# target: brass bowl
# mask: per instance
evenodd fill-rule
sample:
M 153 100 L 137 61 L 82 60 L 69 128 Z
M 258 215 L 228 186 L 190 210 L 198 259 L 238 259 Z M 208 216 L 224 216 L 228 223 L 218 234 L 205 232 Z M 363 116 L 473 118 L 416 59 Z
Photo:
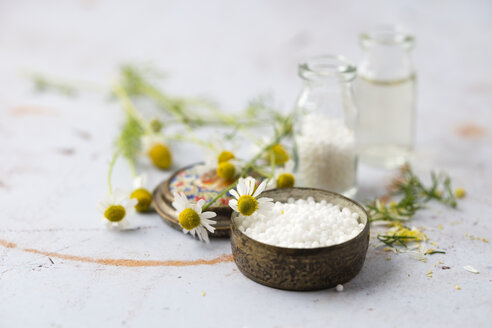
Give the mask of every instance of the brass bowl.
M 325 200 L 341 207 L 346 207 L 359 214 L 359 222 L 365 224 L 363 230 L 355 237 L 343 243 L 335 245 L 315 248 L 288 248 L 269 245 L 252 239 L 238 229 L 236 221 L 238 215 L 235 211 L 231 218 L 231 245 L 234 260 L 240 271 L 247 277 L 258 283 L 274 288 L 290 290 L 315 290 L 335 287 L 336 285 L 348 282 L 360 272 L 366 256 L 369 242 L 369 225 L 367 213 L 359 203 L 336 193 L 319 189 L 303 188 L 286 188 L 272 190 L 264 192 L 262 196 L 272 198 L 276 201 L 287 202 L 288 198 L 301 199 L 313 197 L 315 201 Z

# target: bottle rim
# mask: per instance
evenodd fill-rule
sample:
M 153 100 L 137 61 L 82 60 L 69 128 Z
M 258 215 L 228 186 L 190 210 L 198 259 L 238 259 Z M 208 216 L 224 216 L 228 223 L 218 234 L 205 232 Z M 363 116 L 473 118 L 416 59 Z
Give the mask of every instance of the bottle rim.
M 321 55 L 309 57 L 298 65 L 299 76 L 304 79 L 312 81 L 319 80 L 324 80 L 332 78 L 337 78 L 338 80 L 347 82 L 353 80 L 356 74 L 356 66 L 349 60 L 346 57 L 338 55 Z
M 397 25 L 392 25 L 388 24 L 386 25 L 379 25 L 375 26 L 360 34 L 360 38 L 362 46 L 369 46 L 373 44 L 386 45 L 400 45 L 410 47 L 413 45 L 415 40 L 413 35 L 409 33 L 406 29 L 401 26 Z

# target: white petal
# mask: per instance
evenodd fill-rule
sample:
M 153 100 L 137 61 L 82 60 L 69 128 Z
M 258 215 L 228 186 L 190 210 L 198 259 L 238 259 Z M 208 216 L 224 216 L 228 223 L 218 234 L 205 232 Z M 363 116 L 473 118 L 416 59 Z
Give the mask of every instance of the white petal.
M 202 241 L 203 240 L 202 235 L 200 229 L 199 231 L 200 226 L 199 226 L 193 229 L 193 236 L 195 236 L 195 232 L 197 236 L 200 241 Z
M 216 169 L 218 164 L 217 162 L 218 156 L 218 154 L 212 150 L 208 150 L 210 151 L 206 151 L 205 156 L 205 165 L 208 169 L 209 170 Z
M 237 200 L 231 199 L 228 204 L 234 211 L 239 212 L 237 205 Z
M 267 182 L 265 179 L 258 187 L 255 192 L 254 191 L 253 197 L 256 197 L 260 195 L 264 190 L 266 186 Z
M 408 251 L 405 253 L 412 258 L 416 260 L 417 260 L 421 261 L 425 259 L 425 255 L 423 253 L 416 251 Z
M 262 197 L 258 199 L 257 200 L 260 205 L 262 203 L 273 202 L 273 199 L 268 197 Z
M 218 222 L 217 221 L 208 219 L 209 218 L 204 218 L 200 221 L 203 222 L 209 225 L 214 225 Z
M 216 224 L 216 221 L 204 219 L 203 221 L 202 219 L 202 225 L 208 230 L 213 233 L 215 231 L 215 227 L 212 226 L 212 224 Z
M 132 227 L 131 226 L 131 225 L 128 219 L 124 218 L 124 219 L 118 222 L 117 223 L 119 229 L 122 230 L 126 230 Z
M 152 147 L 153 143 L 153 141 L 150 135 L 145 135 L 141 137 L 141 143 L 142 147 L 145 152 L 149 151 Z
M 288 160 L 285 165 L 284 168 L 285 172 L 290 173 L 292 173 L 294 169 L 295 164 L 293 160 Z
M 101 200 L 102 201 L 98 201 L 96 204 L 97 209 L 103 214 L 110 205 L 109 202 L 108 202 Z
M 134 178 L 133 183 L 134 190 L 135 189 L 145 188 L 145 187 L 147 183 L 147 175 L 144 173 L 142 173 Z
M 202 208 L 197 204 L 195 204 L 190 207 L 199 215 L 201 214 L 202 210 Z
M 465 266 L 462 268 L 472 273 L 478 274 L 480 272 L 473 267 L 469 265 Z
M 204 219 L 208 219 L 214 217 L 216 217 L 217 214 L 215 212 L 209 211 L 205 211 L 207 212 L 202 212 L 200 215 L 201 218 Z
M 167 142 L 166 141 L 162 135 L 158 134 L 151 134 L 149 135 L 144 135 L 141 139 L 142 147 L 144 150 L 146 152 L 152 148 L 155 144 L 164 144 Z
M 236 172 L 241 172 L 244 166 L 242 161 L 241 163 L 241 161 L 236 159 L 233 159 L 228 161 L 235 167 Z
M 252 195 L 255 189 L 256 185 L 256 180 L 254 178 L 250 177 L 248 177 L 247 180 L 247 193 L 248 195 Z
M 205 243 L 209 243 L 209 238 L 208 234 L 206 230 L 203 226 L 202 227 L 201 225 L 196 228 L 197 229 L 197 233 L 200 239 L 201 241 L 202 239 Z
M 124 203 L 125 200 L 129 198 L 129 194 L 119 188 L 117 188 L 113 191 L 113 195 L 114 203 L 120 205 Z
M 180 193 L 174 192 L 174 199 L 172 203 L 173 206 L 178 212 L 182 212 L 187 206 L 187 201 L 185 201 Z
M 201 175 L 207 173 L 213 169 L 207 164 L 202 164 L 204 165 L 198 165 L 194 167 L 194 172 L 195 170 L 196 174 Z
M 112 195 L 106 194 L 105 194 L 99 202 L 107 208 L 108 207 L 113 204 L 113 199 Z
M 201 209 L 204 205 L 205 204 L 205 200 L 204 199 L 200 199 L 197 203 L 197 204 L 200 208 L 200 212 L 201 214 Z
M 122 205 L 127 211 L 133 208 L 137 205 L 138 201 L 137 199 L 133 198 L 125 201 Z
M 238 180 L 237 187 L 237 191 L 240 196 L 248 194 L 247 193 L 247 189 L 245 181 L 243 178 L 241 178 Z
M 270 190 L 275 188 L 276 186 L 276 179 L 269 179 L 266 185 L 265 190 Z
M 229 194 L 230 194 L 237 199 L 241 198 L 240 197 L 236 190 L 232 189 L 230 191 L 229 189 Z

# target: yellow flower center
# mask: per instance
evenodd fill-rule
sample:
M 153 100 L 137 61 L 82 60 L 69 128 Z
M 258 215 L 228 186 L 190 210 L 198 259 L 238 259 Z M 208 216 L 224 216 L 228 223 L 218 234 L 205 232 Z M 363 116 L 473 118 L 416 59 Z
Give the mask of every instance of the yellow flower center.
M 288 173 L 284 173 L 280 175 L 279 176 L 277 180 L 277 188 L 290 188 L 294 186 L 295 180 L 294 176 L 292 174 Z
M 191 230 L 197 227 L 200 223 L 200 218 L 197 212 L 194 210 L 190 208 L 185 208 L 179 215 L 179 222 L 182 227 L 187 230 Z
M 397 230 L 394 234 L 395 235 L 402 238 L 405 241 L 424 241 L 428 239 L 426 235 L 420 231 L 415 229 L 410 230 L 406 227 L 402 227 Z
M 465 195 L 465 190 L 462 188 L 459 188 L 455 189 L 455 194 L 456 198 L 463 198 Z
M 235 155 L 231 152 L 227 151 L 223 151 L 219 154 L 218 159 L 218 164 L 228 161 L 235 158 Z
M 217 168 L 217 175 L 223 179 L 227 181 L 229 181 L 233 180 L 236 171 L 234 165 L 227 161 L 220 163 Z
M 135 209 L 139 212 L 144 212 L 148 211 L 151 205 L 152 200 L 152 196 L 150 192 L 144 188 L 140 188 L 135 190 L 131 193 L 130 198 L 135 198 L 138 202 L 136 206 L 135 204 Z
M 289 156 L 287 152 L 284 147 L 280 144 L 276 144 L 271 148 L 271 152 L 273 152 L 274 161 L 276 165 L 280 165 L 283 164 L 289 160 Z
M 166 145 L 162 144 L 156 144 L 149 150 L 148 154 L 150 158 L 155 166 L 161 169 L 167 169 L 171 166 L 172 160 L 172 158 L 171 153 Z
M 250 195 L 242 195 L 238 200 L 237 204 L 239 212 L 243 215 L 248 216 L 252 215 L 258 208 L 258 202 L 255 198 Z
M 106 209 L 104 213 L 105 218 L 112 222 L 118 222 L 122 220 L 125 216 L 126 212 L 124 207 L 120 205 L 112 205 Z

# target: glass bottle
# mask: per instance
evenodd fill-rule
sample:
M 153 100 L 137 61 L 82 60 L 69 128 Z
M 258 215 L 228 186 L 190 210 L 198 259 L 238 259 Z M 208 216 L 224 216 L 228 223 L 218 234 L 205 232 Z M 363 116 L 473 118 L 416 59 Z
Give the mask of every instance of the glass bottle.
M 358 77 L 354 85 L 355 98 L 358 111 L 358 118 L 356 129 L 359 156 L 361 161 L 373 166 L 392 168 L 398 167 L 408 160 L 413 149 L 415 117 L 415 74 L 410 54 L 414 44 L 414 38 L 398 27 L 392 26 L 381 26 L 360 35 L 361 46 L 364 52 L 363 58 L 358 68 Z
M 303 87 L 296 104 L 297 118 L 295 122 L 295 141 L 297 152 L 298 165 L 297 170 L 298 186 L 310 187 L 324 189 L 352 196 L 356 193 L 356 177 L 357 161 L 354 128 L 356 117 L 356 110 L 353 99 L 352 82 L 356 75 L 356 68 L 345 57 L 332 55 L 325 55 L 311 58 L 298 65 L 298 72 L 303 81 Z

